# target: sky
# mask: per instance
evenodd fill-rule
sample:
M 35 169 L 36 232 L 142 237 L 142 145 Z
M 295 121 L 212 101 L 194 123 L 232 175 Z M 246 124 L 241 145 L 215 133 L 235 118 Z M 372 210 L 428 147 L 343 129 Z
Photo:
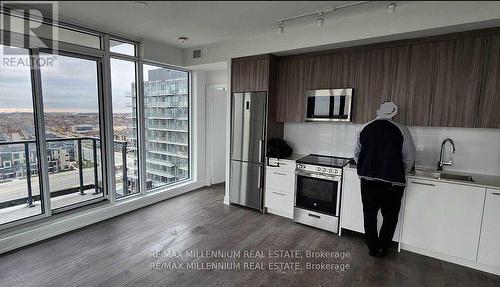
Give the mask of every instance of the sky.
M 43 99 L 45 112 L 98 112 L 97 63 L 91 60 L 74 58 L 58 55 L 41 54 L 40 57 L 44 59 L 55 57 L 52 66 L 42 66 L 41 70 Z M 3 60 L 0 64 L 0 112 L 31 112 L 33 108 L 31 92 L 30 70 L 28 66 L 22 65 L 14 67 L 4 65 Z M 125 105 L 131 102 L 131 98 L 127 97 L 131 92 L 131 83 L 135 81 L 135 63 L 127 61 L 112 59 L 111 64 L 111 69 L 113 104 L 113 113 L 129 113 L 131 108 Z M 28 57 L 26 49 L 18 49 L 21 55 L 15 57 L 24 59 Z M 0 59 L 13 56 L 4 54 L 2 48 L 0 46 Z

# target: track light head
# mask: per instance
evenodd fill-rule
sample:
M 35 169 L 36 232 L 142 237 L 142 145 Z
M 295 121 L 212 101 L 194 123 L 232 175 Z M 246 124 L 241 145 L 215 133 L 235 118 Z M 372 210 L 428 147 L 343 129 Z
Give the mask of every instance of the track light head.
M 281 20 L 278 24 L 278 32 L 279 34 L 283 34 L 284 32 L 284 24 Z
M 387 8 L 390 13 L 394 12 L 396 9 L 397 4 L 393 2 L 389 4 L 388 4 Z
M 323 26 L 324 24 L 324 14 L 325 13 L 322 12 L 318 13 L 317 20 L 318 27 L 319 26 Z

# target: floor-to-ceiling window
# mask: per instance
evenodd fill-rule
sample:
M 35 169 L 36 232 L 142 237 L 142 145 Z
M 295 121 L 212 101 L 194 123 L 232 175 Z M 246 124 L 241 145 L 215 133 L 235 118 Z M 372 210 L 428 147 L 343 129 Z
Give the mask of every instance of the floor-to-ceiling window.
M 1 54 L 0 85 L 0 229 L 49 216 L 55 213 L 107 200 L 112 204 L 117 199 L 127 200 L 130 195 L 140 195 L 150 191 L 163 192 L 165 187 L 190 178 L 189 72 L 159 64 L 143 64 L 139 42 L 59 22 L 58 30 L 63 31 L 57 41 L 49 38 L 53 44 L 57 42 L 56 49 L 52 50 L 39 41 L 26 43 L 22 28 L 13 32 L 14 40 L 8 55 Z M 23 64 L 7 65 L 3 58 L 27 58 Z M 23 15 L 12 16 L 20 26 Z M 3 53 L 5 38 L 0 36 L 0 47 Z M 42 23 L 43 28 L 49 31 L 52 24 Z M 0 11 L 5 16 L 11 12 Z
M 137 86 L 136 82 L 137 78 L 137 60 L 133 58 L 136 56 L 135 45 L 114 40 L 110 40 L 110 50 L 113 55 L 110 60 L 113 121 L 114 151 L 115 185 L 115 196 L 117 199 L 125 197 L 129 195 L 140 193 L 139 177 L 138 150 L 138 131 Z
M 143 69 L 144 77 L 144 101 L 146 156 L 146 167 L 147 189 L 150 190 L 184 180 L 189 177 L 189 72 L 153 65 L 144 65 Z
M 0 224 L 11 222 L 38 215 L 43 213 L 43 199 L 40 194 L 38 170 L 38 159 L 35 126 L 35 115 L 29 62 L 22 65 L 3 65 L 0 69 Z M 0 57 L 5 58 L 4 50 L 15 54 L 22 59 L 28 59 L 29 53 L 28 49 L 17 48 L 0 45 Z

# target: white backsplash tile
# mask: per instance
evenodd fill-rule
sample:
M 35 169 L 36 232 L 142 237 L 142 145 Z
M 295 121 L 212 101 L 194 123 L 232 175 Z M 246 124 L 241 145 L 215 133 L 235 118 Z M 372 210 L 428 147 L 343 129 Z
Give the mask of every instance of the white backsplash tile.
M 493 175 L 500 175 L 500 129 L 441 128 L 431 127 L 409 127 L 416 146 L 416 165 L 425 167 L 436 168 L 442 140 L 448 137 L 454 140 L 456 148 L 456 153 L 452 155 L 453 165 L 444 167 L 445 170 L 451 170 Z M 307 154 L 313 153 L 346 157 L 352 157 L 356 137 L 362 127 L 360 124 L 332 123 L 285 123 L 284 136 L 296 153 Z

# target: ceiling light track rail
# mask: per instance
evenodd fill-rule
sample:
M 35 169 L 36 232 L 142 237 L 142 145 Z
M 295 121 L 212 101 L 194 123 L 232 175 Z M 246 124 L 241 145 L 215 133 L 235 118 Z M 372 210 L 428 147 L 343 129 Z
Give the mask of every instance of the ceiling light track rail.
M 280 34 L 283 33 L 284 25 L 287 22 L 289 22 L 297 19 L 309 17 L 314 16 L 316 16 L 317 21 L 319 26 L 322 26 L 324 21 L 324 16 L 329 13 L 332 13 L 339 10 L 366 4 L 372 1 L 358 1 L 360 2 L 356 2 L 334 7 L 333 7 L 318 11 L 306 13 L 277 20 L 276 22 L 278 26 L 278 31 Z

